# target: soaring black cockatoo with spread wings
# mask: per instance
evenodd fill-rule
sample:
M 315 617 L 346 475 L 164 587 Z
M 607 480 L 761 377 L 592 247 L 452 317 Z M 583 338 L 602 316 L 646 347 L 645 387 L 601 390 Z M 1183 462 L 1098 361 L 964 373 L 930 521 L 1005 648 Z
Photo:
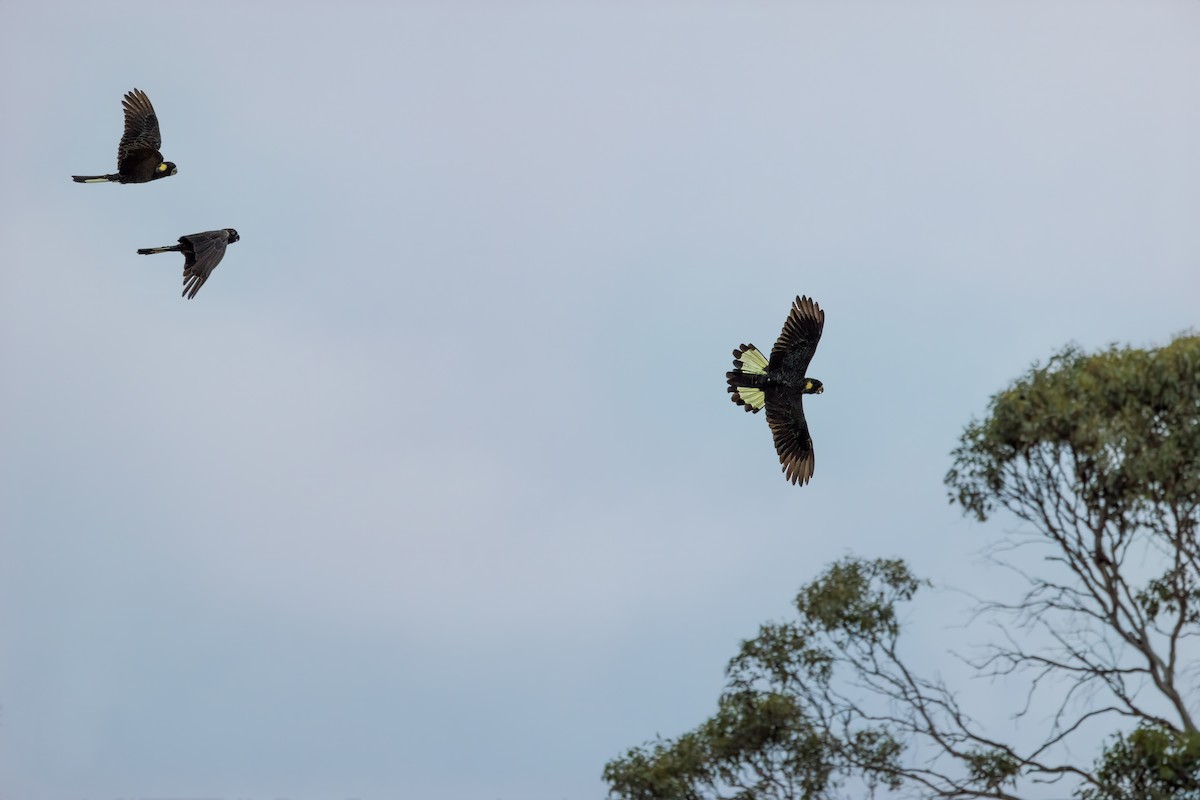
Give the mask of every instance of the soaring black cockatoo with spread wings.
M 795 484 L 807 484 L 814 472 L 815 462 L 812 442 L 803 410 L 803 395 L 823 393 L 823 383 L 806 374 L 822 334 L 825 314 L 812 299 L 805 296 L 796 298 L 782 331 L 768 359 L 752 344 L 743 344 L 733 351 L 735 369 L 726 374 L 731 399 L 747 411 L 756 413 L 765 407 L 767 419 L 786 479 Z

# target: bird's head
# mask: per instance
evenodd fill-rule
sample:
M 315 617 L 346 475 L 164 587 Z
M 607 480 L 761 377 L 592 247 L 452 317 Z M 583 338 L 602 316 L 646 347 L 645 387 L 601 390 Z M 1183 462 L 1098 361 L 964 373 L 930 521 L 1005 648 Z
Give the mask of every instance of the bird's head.
M 231 228 L 224 229 L 227 234 L 227 243 L 233 243 L 239 241 L 240 236 L 236 230 Z
M 156 179 L 176 175 L 178 171 L 174 162 L 163 162 L 158 165 L 152 179 Z
M 805 382 L 803 390 L 803 393 L 808 394 L 819 394 L 823 393 L 824 389 L 822 382 L 816 379 L 808 378 Z

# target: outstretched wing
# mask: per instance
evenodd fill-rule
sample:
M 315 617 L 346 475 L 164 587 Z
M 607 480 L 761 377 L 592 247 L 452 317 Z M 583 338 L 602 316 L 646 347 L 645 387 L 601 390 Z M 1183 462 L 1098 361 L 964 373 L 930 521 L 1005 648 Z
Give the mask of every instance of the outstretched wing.
M 769 362 L 769 371 L 801 376 L 806 374 L 822 334 L 825 314 L 813 300 L 805 296 L 796 298 L 778 339 L 772 350 Z M 803 423 L 802 412 L 799 419 Z
M 814 474 L 815 461 L 812 443 L 803 410 L 803 393 L 795 389 L 774 388 L 766 392 L 766 418 L 773 435 L 775 446 L 785 473 L 785 478 L 794 484 L 806 484 Z
M 148 96 L 139 88 L 126 94 L 122 102 L 125 122 L 124 132 L 119 144 L 118 153 L 118 165 L 124 162 L 131 156 L 135 157 L 151 152 L 157 154 L 160 162 L 161 135 L 158 119 Z
M 224 256 L 229 235 L 223 230 L 189 235 L 180 239 L 191 246 L 191 252 L 187 253 L 183 274 L 184 284 L 183 295 L 192 300 Z

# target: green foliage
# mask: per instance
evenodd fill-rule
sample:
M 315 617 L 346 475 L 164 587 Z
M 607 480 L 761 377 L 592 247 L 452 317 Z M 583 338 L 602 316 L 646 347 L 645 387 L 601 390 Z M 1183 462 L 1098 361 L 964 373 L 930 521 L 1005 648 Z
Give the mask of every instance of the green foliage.
M 1111 348 L 1093 355 L 1067 347 L 992 398 L 987 417 L 966 427 L 946 480 L 952 501 L 982 521 L 1002 507 L 1028 524 L 1018 535 L 1051 547 L 1049 571 L 1017 569 L 1030 586 L 1016 601 L 985 604 L 979 609 L 1004 632 L 973 664 L 984 674 L 1012 679 L 1029 674 L 1026 710 L 1045 717 L 1045 696 L 1056 706 L 1040 740 L 1025 748 L 1007 744 L 979 726 L 942 681 L 920 677 L 904 662 L 900 609 L 925 585 L 899 560 L 844 558 L 799 591 L 792 620 L 764 624 L 728 664 L 726 690 L 713 717 L 675 739 L 657 739 L 608 763 L 603 774 L 617 800 L 834 800 L 902 790 L 909 796 L 1013 800 L 1024 784 L 1078 781 L 1080 800 L 1200 800 L 1200 734 L 1192 717 L 1194 690 L 1188 681 L 1200 616 L 1200 337 L 1188 335 L 1158 349 Z M 1114 742 L 1094 770 L 1073 758 L 1070 738 L 1108 714 L 1143 726 Z
M 793 698 L 781 694 L 744 691 L 722 696 L 717 713 L 694 731 L 671 741 L 659 740 L 651 746 L 636 748 L 605 766 L 604 776 L 614 795 L 631 800 L 691 800 L 704 797 L 726 797 L 744 799 L 781 797 L 822 798 L 831 784 L 833 767 L 828 741 L 811 725 Z
M 868 785 L 897 786 L 898 761 L 904 749 L 884 725 L 834 726 L 819 698 L 832 684 L 835 668 L 844 659 L 838 644 L 894 638 L 898 631 L 894 603 L 911 598 L 920 585 L 901 561 L 844 559 L 802 590 L 796 600 L 798 621 L 763 625 L 757 637 L 745 642 L 728 667 L 729 682 L 715 715 L 697 728 L 673 740 L 660 739 L 609 763 L 603 773 L 613 796 L 627 800 L 680 800 L 797 798 L 823 800 L 836 797 L 843 777 L 854 773 Z
M 814 631 L 876 641 L 883 637 L 895 637 L 899 631 L 894 608 L 896 602 L 910 600 L 922 583 L 911 574 L 903 560 L 864 561 L 856 559 L 846 559 L 835 564 L 822 576 L 803 589 L 795 600 L 800 616 L 807 620 Z
M 1000 506 L 1027 522 L 1041 542 L 1053 548 L 1049 558 L 1067 571 L 1026 576 L 1032 588 L 1016 609 L 1023 623 L 1039 626 L 1062 645 L 1052 654 L 1017 653 L 1006 659 L 1009 664 L 1060 670 L 1080 683 L 1103 685 L 1131 717 L 1171 725 L 1134 700 L 1131 680 L 1143 675 L 1174 708 L 1182 730 L 1196 730 L 1178 675 L 1182 649 L 1200 633 L 1200 371 L 1200 336 L 1186 335 L 1159 349 L 1112 348 L 1092 355 L 1068 347 L 992 398 L 989 417 L 966 428 L 946 479 L 952 500 L 982 521 Z
M 993 397 L 987 419 L 971 423 L 954 453 L 955 463 L 947 477 L 952 499 L 983 521 L 999 502 L 1012 508 L 1030 500 L 1013 492 L 1026 488 L 1019 479 L 1021 467 L 1040 464 L 1059 471 L 1060 491 L 1070 491 L 1090 507 L 1103 509 L 1111 516 L 1131 516 L 1155 504 L 1185 509 L 1193 516 L 1200 499 L 1200 336 L 1181 336 L 1164 348 L 1146 350 L 1114 347 L 1090 356 L 1071 346 L 1054 355 L 1045 367 L 1035 367 L 1006 390 Z
M 1077 795 L 1085 800 L 1200 800 L 1200 733 L 1185 733 L 1144 725 L 1126 736 L 1118 736 L 1096 767 L 1096 785 L 1085 789 Z
M 996 790 L 1008 783 L 1013 783 L 1020 772 L 1020 764 L 1005 751 L 976 749 L 967 752 L 963 757 L 968 769 L 971 782 L 987 790 Z

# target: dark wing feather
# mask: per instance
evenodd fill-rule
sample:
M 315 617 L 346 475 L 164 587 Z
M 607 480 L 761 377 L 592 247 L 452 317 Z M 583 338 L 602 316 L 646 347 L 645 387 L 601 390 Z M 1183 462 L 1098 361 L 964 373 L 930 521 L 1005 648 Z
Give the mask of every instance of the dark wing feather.
M 782 372 L 788 375 L 802 376 L 806 374 L 822 334 L 825 314 L 813 300 L 806 296 L 796 298 L 780 335 L 771 352 L 768 368 L 770 372 Z
M 224 256 L 229 235 L 223 230 L 188 235 L 179 240 L 188 244 L 191 249 L 186 255 L 183 275 L 184 283 L 183 295 L 192 300 Z
M 125 95 L 123 102 L 125 126 L 118 150 L 118 164 L 122 163 L 131 156 L 150 151 L 157 153 L 161 148 L 161 135 L 158 119 L 147 95 L 139 89 L 135 89 Z
M 766 416 L 783 469 L 786 479 L 795 484 L 805 485 L 814 474 L 815 461 L 812 443 L 803 410 L 803 393 L 796 389 L 775 388 L 766 392 Z

